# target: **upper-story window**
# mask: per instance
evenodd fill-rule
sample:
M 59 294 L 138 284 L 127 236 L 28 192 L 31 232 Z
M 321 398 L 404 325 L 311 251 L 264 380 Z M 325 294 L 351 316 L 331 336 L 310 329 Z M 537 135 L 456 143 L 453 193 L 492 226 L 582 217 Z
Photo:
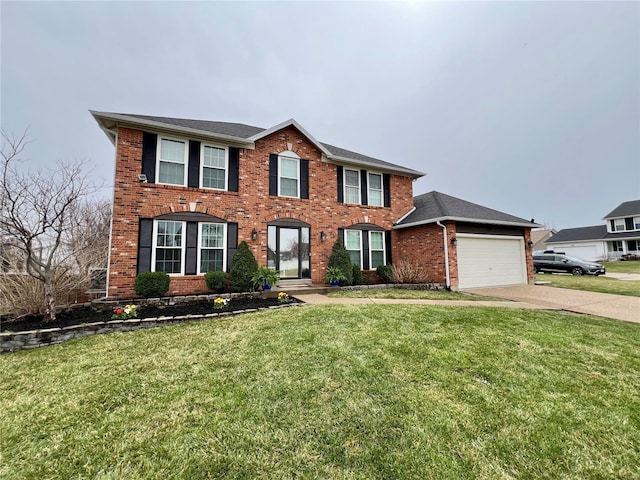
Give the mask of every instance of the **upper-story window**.
M 209 188 L 223 190 L 227 190 L 228 155 L 228 151 L 226 148 L 204 144 L 202 145 L 201 176 L 201 188 Z
M 640 216 L 636 216 L 638 217 L 634 217 L 633 223 L 634 223 L 635 230 L 640 230 Z
M 154 223 L 154 246 L 153 250 L 152 263 L 154 271 L 161 271 L 170 274 L 182 274 L 184 270 L 184 243 L 183 239 L 185 228 L 185 222 L 177 221 L 158 221 Z
M 623 219 L 615 219 L 614 222 L 614 231 L 624 231 L 625 229 L 625 220 Z
M 357 204 L 361 204 L 360 181 L 360 172 L 357 170 L 344 169 L 344 195 L 345 203 Z
M 375 206 L 383 206 L 383 178 L 382 174 L 372 173 L 368 173 L 368 204 Z
M 391 207 L 390 183 L 392 175 L 363 169 L 356 169 L 340 165 L 338 165 L 336 174 L 337 182 L 337 199 L 338 203 L 358 205 L 366 205 L 378 207 Z
M 187 146 L 185 141 L 168 138 L 158 137 L 158 164 L 157 168 L 158 174 L 158 183 L 178 185 L 186 185 Z
M 300 198 L 300 159 L 294 152 L 289 151 L 278 154 L 278 194 L 281 196 Z

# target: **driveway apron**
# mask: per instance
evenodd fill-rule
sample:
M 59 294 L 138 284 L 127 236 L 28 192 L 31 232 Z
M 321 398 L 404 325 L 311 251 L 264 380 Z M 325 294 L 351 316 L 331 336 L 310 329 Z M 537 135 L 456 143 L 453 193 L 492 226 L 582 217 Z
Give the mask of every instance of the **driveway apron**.
M 468 289 L 469 293 L 494 297 L 543 306 L 543 307 L 593 315 L 631 322 L 640 323 L 640 297 L 600 293 L 567 289 L 538 285 L 519 285 L 515 286 Z

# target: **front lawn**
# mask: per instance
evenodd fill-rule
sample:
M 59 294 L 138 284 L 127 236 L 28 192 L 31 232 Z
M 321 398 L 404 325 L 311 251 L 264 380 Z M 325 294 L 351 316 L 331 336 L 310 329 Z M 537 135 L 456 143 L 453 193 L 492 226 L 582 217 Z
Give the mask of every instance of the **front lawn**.
M 611 262 L 601 262 L 605 267 L 607 272 L 626 273 L 633 273 L 640 274 L 640 261 L 615 261 Z
M 375 288 L 371 289 L 342 290 L 335 291 L 328 294 L 329 297 L 340 298 L 369 298 L 392 299 L 441 300 L 472 300 L 485 301 L 493 299 L 484 296 L 480 296 L 467 293 L 442 290 L 416 290 L 400 288 Z
M 1 479 L 72 479 L 329 478 L 333 479 L 570 478 L 635 478 L 639 475 L 640 423 L 640 325 L 559 312 L 474 307 L 368 306 L 330 305 L 261 312 L 228 319 L 93 337 L 45 348 L 0 356 L 0 442 L 2 446 Z
M 594 276 L 590 275 L 576 276 L 565 274 L 535 274 L 536 281 L 550 282 L 550 286 L 578 290 L 592 291 L 594 292 L 614 294 L 634 296 L 640 296 L 640 281 L 621 280 L 604 276 Z

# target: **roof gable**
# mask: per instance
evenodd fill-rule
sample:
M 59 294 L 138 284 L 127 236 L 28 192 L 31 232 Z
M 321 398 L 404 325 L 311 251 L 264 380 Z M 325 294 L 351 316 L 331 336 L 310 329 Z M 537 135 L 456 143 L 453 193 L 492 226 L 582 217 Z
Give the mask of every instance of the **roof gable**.
M 603 218 L 604 220 L 623 217 L 627 217 L 640 215 L 640 200 L 635 200 L 631 201 L 623 202 Z
M 402 219 L 396 223 L 396 228 L 405 228 L 411 226 L 430 223 L 434 223 L 438 221 L 451 220 L 486 224 L 518 226 L 531 228 L 540 226 L 532 221 L 528 221 L 521 218 L 438 192 L 434 191 L 413 198 L 415 209 Z

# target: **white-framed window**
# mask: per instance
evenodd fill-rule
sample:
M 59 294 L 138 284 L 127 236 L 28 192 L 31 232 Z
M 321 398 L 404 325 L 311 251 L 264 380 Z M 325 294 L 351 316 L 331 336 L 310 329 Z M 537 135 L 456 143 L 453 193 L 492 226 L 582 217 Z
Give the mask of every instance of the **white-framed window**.
M 370 267 L 370 269 L 375 270 L 378 266 L 385 265 L 386 254 L 385 249 L 384 232 L 380 231 L 370 231 L 369 234 Z
M 368 204 L 374 206 L 383 206 L 383 178 L 382 174 L 374 173 L 368 173 Z
M 352 204 L 361 204 L 360 183 L 360 174 L 359 170 L 344 169 L 344 202 Z
M 286 151 L 278 155 L 278 195 L 281 196 L 299 198 L 300 196 L 300 158 L 293 151 Z
M 186 141 L 172 138 L 159 136 L 157 150 L 157 183 L 176 185 L 186 185 L 187 175 L 187 145 Z
M 185 241 L 184 241 L 186 226 L 186 222 L 177 221 L 158 220 L 154 222 L 152 260 L 153 271 L 162 271 L 171 274 L 184 274 Z
M 623 219 L 615 219 L 614 222 L 614 231 L 625 231 L 626 227 L 625 226 L 625 220 Z
M 198 256 L 199 274 L 204 274 L 210 271 L 224 271 L 226 263 L 226 225 L 215 223 L 199 223 L 198 236 Z
M 640 230 L 640 216 L 638 216 L 633 218 L 634 229 L 636 230 Z
M 624 251 L 623 244 L 623 242 L 621 241 L 613 241 L 609 243 L 610 247 L 610 251 L 620 252 Z
M 228 148 L 203 143 L 201 147 L 201 156 L 200 187 L 221 190 L 227 190 L 228 186 Z
M 362 239 L 360 230 L 345 230 L 345 247 L 349 254 L 351 259 L 351 263 L 358 266 L 358 268 L 362 268 Z

